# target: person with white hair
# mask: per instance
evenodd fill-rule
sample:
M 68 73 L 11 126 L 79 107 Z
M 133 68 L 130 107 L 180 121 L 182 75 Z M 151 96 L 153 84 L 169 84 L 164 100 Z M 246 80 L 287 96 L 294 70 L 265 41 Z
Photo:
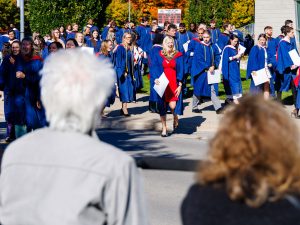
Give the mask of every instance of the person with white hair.
M 111 64 L 92 55 L 87 54 L 79 49 L 75 49 L 67 51 L 58 51 L 47 58 L 41 73 L 41 96 L 46 112 L 49 127 L 40 129 L 24 136 L 12 143 L 6 150 L 2 161 L 0 181 L 0 221 L 2 225 L 11 224 L 51 225 L 56 224 L 65 225 L 70 224 L 77 225 L 82 224 L 95 225 L 143 225 L 148 223 L 145 214 L 143 196 L 138 171 L 133 159 L 126 154 L 110 145 L 103 143 L 93 136 L 96 122 L 114 83 L 114 70 Z

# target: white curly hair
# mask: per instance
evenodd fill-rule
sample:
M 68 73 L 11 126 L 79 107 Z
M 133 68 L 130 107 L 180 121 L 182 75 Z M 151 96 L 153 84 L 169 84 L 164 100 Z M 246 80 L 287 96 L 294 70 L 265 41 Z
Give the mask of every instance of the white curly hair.
M 43 68 L 40 73 L 42 76 L 40 84 L 41 86 L 41 98 L 46 111 L 46 116 L 51 128 L 63 131 L 75 131 L 83 133 L 91 132 L 95 127 L 96 120 L 99 119 L 100 111 L 106 101 L 108 95 L 111 94 L 114 82 L 115 72 L 110 62 L 104 59 L 100 59 L 93 55 L 89 55 L 79 49 L 69 50 L 70 51 L 61 50 L 50 55 L 46 60 Z

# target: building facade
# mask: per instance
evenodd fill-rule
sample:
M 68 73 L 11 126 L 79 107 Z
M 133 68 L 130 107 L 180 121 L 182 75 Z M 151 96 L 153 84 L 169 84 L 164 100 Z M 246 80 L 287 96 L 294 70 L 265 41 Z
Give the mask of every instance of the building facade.
M 264 27 L 268 25 L 273 27 L 273 36 L 276 37 L 280 34 L 280 29 L 284 24 L 285 20 L 289 19 L 294 22 L 294 26 L 297 44 L 299 48 L 300 26 L 300 0 L 255 0 L 255 37 L 258 37 L 259 34 L 264 32 Z

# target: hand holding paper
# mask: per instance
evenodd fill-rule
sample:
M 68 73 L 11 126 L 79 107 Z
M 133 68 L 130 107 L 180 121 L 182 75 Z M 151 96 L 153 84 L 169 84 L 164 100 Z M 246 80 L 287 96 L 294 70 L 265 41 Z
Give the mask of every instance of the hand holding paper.
M 169 83 L 169 81 L 164 73 L 162 73 L 160 77 L 156 80 L 158 80 L 158 85 L 157 82 L 155 82 L 154 89 L 161 98 L 163 97 L 165 90 Z
M 212 72 L 208 71 L 207 74 L 208 84 L 213 84 L 220 83 L 221 81 L 221 74 L 220 70 L 215 70 Z

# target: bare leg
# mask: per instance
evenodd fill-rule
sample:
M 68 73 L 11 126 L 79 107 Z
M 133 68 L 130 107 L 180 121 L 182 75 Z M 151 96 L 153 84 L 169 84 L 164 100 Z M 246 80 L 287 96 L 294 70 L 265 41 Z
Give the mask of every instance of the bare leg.
M 173 115 L 173 127 L 175 130 L 178 126 L 178 115 L 174 113 L 174 112 L 176 105 L 176 101 L 171 101 L 173 102 L 169 102 L 169 106 Z
M 122 103 L 122 109 L 124 114 L 128 114 L 127 103 Z
M 267 100 L 269 99 L 270 95 L 270 84 L 271 83 L 268 82 L 264 83 L 263 89 L 264 93 L 264 99 Z
M 168 134 L 167 133 L 166 117 L 166 116 L 167 115 L 159 117 L 161 118 L 162 126 L 162 133 L 160 134 L 164 135 Z

